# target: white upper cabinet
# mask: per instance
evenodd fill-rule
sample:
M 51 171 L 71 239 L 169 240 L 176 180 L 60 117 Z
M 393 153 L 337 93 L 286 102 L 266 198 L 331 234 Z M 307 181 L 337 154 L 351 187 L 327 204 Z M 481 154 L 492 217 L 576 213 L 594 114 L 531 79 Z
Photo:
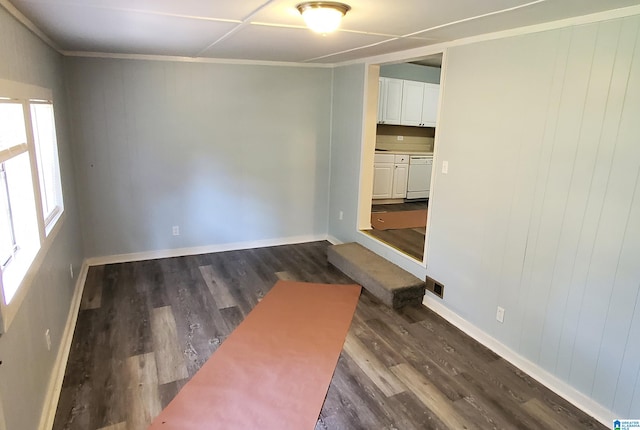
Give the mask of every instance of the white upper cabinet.
M 439 85 L 399 79 L 380 77 L 379 82 L 378 107 L 378 124 L 384 124 L 429 127 L 435 127 L 436 123 L 439 94 Z
M 424 83 L 412 81 L 404 81 L 402 97 L 401 125 L 418 126 L 422 124 L 422 116 L 424 92 Z
M 420 125 L 424 127 L 435 127 L 436 123 L 438 107 L 440 85 L 436 84 L 426 83 L 424 85 L 423 100 L 421 120 Z
M 382 124 L 384 116 L 384 111 L 386 104 L 386 78 L 380 77 L 379 80 L 378 103 L 378 107 L 377 122 Z
M 380 78 L 381 81 L 385 81 L 381 85 L 381 90 L 379 90 L 379 96 L 382 96 L 382 100 L 379 99 L 379 122 L 384 124 L 401 125 L 402 97 L 402 92 L 404 81 L 399 79 L 387 78 Z M 383 108 L 380 109 L 380 104 Z

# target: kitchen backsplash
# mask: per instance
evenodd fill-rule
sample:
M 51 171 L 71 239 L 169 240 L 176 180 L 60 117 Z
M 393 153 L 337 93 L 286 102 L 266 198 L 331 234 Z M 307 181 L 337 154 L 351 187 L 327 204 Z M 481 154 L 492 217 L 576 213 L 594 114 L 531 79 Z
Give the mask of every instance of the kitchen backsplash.
M 434 144 L 434 140 L 435 128 L 427 128 L 385 125 L 377 125 L 376 149 L 404 151 L 418 151 L 433 152 Z

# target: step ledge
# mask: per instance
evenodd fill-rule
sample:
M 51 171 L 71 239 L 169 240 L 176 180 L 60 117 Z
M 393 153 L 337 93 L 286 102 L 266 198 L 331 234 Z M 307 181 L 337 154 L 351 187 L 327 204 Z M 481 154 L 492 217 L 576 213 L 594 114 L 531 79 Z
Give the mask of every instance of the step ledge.
M 425 283 L 415 276 L 359 244 L 354 242 L 342 244 L 333 245 L 328 248 L 328 261 L 384 303 L 393 308 L 398 308 L 408 305 L 421 304 L 425 291 Z

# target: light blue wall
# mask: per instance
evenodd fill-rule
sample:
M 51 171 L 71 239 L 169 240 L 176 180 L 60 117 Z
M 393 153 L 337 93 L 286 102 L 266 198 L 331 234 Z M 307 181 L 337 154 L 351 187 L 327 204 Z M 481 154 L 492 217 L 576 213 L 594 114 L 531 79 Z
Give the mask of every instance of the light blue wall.
M 437 146 L 438 162 L 449 160 L 449 175 L 436 174 L 436 197 L 431 214 L 432 228 L 429 243 L 429 273 L 447 286 L 446 305 L 505 344 L 622 417 L 640 416 L 640 295 L 640 145 L 640 33 L 638 16 L 455 48 L 448 51 L 445 88 Z M 495 321 L 496 306 L 506 308 L 504 325 Z
M 361 154 L 360 147 L 362 136 L 363 94 L 364 90 L 365 66 L 361 64 L 333 69 L 332 125 L 331 142 L 331 165 L 329 217 L 329 230 L 333 236 L 339 237 L 344 241 L 354 241 L 356 236 L 357 214 L 358 200 L 354 190 L 358 190 Z M 344 214 L 343 219 L 339 220 L 340 210 Z
M 82 256 L 81 241 L 76 203 L 71 151 L 69 143 L 69 121 L 63 77 L 62 57 L 44 44 L 0 7 L 0 78 L 53 89 L 59 150 L 66 216 L 65 223 L 48 253 L 16 317 L 6 333 L 0 336 L 0 399 L 6 422 L 6 429 L 36 429 L 43 407 L 44 398 L 68 314 L 75 281 L 71 280 L 69 273 L 69 264 L 73 263 L 76 274 L 80 271 Z M 52 350 L 47 352 L 44 333 L 47 328 L 51 330 Z
M 278 67 L 123 60 L 68 58 L 66 62 L 72 111 L 79 123 L 73 132 L 77 171 L 81 179 L 79 189 L 86 250 L 89 257 L 213 245 L 221 245 L 301 236 L 326 235 L 327 228 L 331 86 L 331 70 L 322 68 Z M 181 236 L 172 236 L 173 225 L 180 225 Z
M 380 76 L 385 77 L 423 82 L 439 84 L 440 82 L 441 69 L 436 67 L 423 66 L 409 63 L 398 63 L 400 64 L 380 65 Z
M 426 273 L 445 284 L 444 305 L 525 358 L 559 378 L 620 417 L 640 417 L 640 235 L 640 29 L 640 17 L 627 18 L 456 47 L 448 50 L 436 155 L 436 173 L 430 216 L 431 220 L 427 270 L 376 245 L 358 234 L 351 213 L 345 225 L 335 220 L 335 211 L 357 200 L 358 170 L 339 166 L 341 156 L 356 163 L 359 159 L 360 142 L 353 130 L 334 129 L 332 151 L 333 166 L 332 179 L 330 234 L 342 240 L 357 240 L 422 277 Z M 362 109 L 362 85 L 343 85 L 334 107 L 351 99 L 348 111 L 354 120 Z M 364 69 L 336 69 L 336 85 L 341 79 L 354 84 L 364 79 Z M 497 305 L 507 309 L 503 325 L 495 320 Z M 449 161 L 449 174 L 440 173 L 442 160 Z

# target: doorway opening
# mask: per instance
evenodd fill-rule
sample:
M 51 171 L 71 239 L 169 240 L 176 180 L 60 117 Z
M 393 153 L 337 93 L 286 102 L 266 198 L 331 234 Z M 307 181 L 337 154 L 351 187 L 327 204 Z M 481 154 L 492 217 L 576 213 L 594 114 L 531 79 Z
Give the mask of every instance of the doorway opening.
M 363 156 L 363 172 L 370 172 L 361 180 L 359 226 L 363 233 L 426 265 L 425 252 L 427 248 L 429 212 L 433 202 L 432 169 L 437 145 L 436 135 L 443 53 L 438 53 L 422 59 L 404 63 L 375 65 L 368 68 L 367 96 Z

